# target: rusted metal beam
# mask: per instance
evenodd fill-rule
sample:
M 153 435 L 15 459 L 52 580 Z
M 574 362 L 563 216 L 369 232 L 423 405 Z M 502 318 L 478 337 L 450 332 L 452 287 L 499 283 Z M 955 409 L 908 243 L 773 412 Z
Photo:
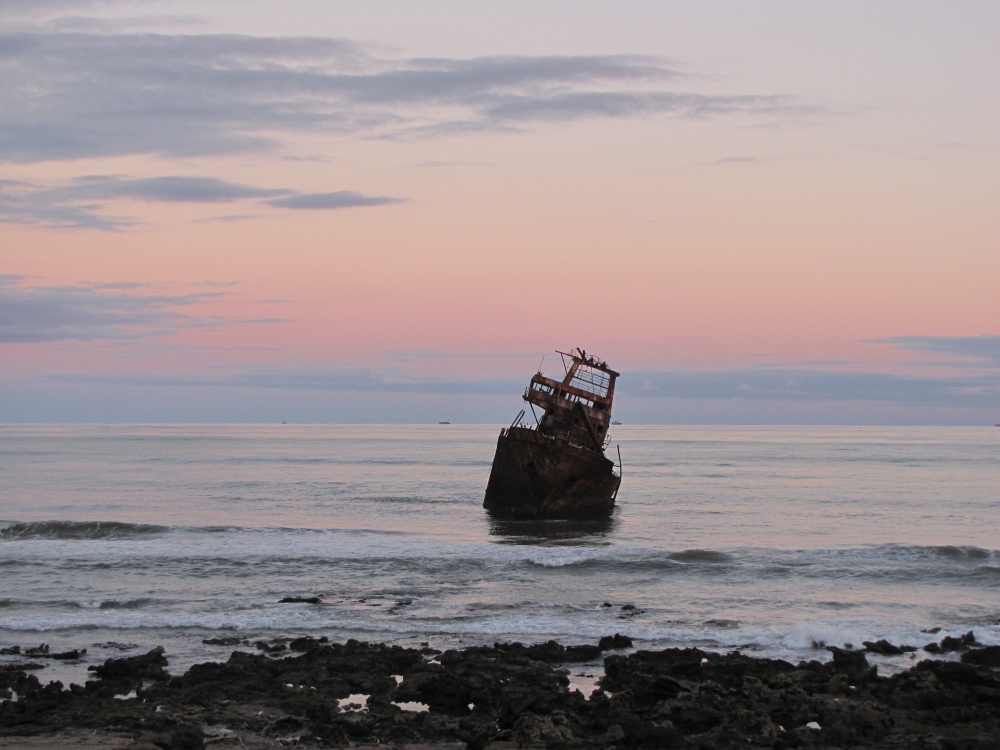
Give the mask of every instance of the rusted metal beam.
M 576 405 L 583 419 L 586 429 L 594 443 L 595 449 L 599 452 L 603 452 L 603 443 L 599 440 L 582 404 L 581 405 L 578 401 Z

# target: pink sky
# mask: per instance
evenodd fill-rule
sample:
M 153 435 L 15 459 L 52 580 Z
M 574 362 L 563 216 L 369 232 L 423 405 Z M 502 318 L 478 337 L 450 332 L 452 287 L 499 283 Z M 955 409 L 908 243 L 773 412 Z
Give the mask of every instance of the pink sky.
M 795 3 L 475 4 L 335 3 L 169 3 L 3 4 L 0 25 L 9 30 L 0 97 L 0 362 L 4 421 L 197 421 L 211 392 L 231 406 L 207 417 L 243 422 L 271 418 L 262 401 L 324 421 L 421 421 L 455 397 L 469 421 L 496 421 L 517 410 L 520 388 L 546 351 L 582 345 L 624 372 L 622 405 L 632 421 L 878 421 L 976 423 L 1000 422 L 1000 104 L 994 86 L 1000 72 L 1000 12 L 991 4 L 845 3 L 825 7 Z M 388 394 L 404 406 L 413 387 L 433 390 L 432 407 L 383 407 Z M 720 379 L 715 390 L 690 387 L 711 376 Z M 308 388 L 288 373 L 311 373 Z

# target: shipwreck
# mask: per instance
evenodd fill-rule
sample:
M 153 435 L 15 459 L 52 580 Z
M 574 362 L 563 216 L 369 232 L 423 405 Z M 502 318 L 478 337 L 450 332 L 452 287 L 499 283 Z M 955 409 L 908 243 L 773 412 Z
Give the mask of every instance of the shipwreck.
M 563 362 L 566 376 L 560 381 L 544 376 L 539 369 L 522 396 L 534 415 L 535 425 L 523 424 L 524 410 L 500 433 L 483 504 L 493 515 L 517 518 L 577 518 L 604 515 L 613 510 L 621 480 L 621 455 L 618 449 L 618 467 L 604 455 L 610 440 L 608 434 L 616 379 L 619 375 L 604 362 L 580 349 L 569 352 L 558 352 Z M 534 407 L 541 409 L 540 418 Z

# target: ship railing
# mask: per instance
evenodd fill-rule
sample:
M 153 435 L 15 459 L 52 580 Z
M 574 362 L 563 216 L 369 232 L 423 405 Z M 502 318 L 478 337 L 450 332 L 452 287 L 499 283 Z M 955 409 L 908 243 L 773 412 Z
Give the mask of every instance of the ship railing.
M 610 385 L 610 376 L 598 370 L 591 369 L 585 365 L 580 365 L 574 373 L 569 385 L 595 394 L 597 397 L 602 398 L 606 396 Z

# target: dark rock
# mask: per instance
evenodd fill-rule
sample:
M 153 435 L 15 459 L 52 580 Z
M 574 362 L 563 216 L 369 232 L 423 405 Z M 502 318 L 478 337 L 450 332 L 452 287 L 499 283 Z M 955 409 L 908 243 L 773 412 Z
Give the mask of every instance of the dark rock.
M 298 652 L 307 652 L 312 649 L 320 646 L 328 642 L 328 639 L 325 635 L 317 639 L 307 636 L 291 640 L 288 645 L 291 650 Z
M 321 602 L 321 597 L 317 596 L 307 597 L 291 596 L 282 598 L 279 603 L 300 603 L 317 604 Z
M 612 604 L 608 602 L 605 602 L 600 605 L 603 608 L 610 608 L 614 606 Z
M 965 651 L 971 647 L 982 646 L 975 639 L 974 631 L 970 631 L 958 637 L 947 636 L 938 643 L 930 643 L 924 646 L 923 650 L 930 653 L 946 653 L 958 651 Z
M 171 750 L 170 734 L 145 732 L 138 736 L 129 747 L 129 750 Z
M 22 652 L 20 646 L 14 645 L 16 646 L 4 648 L 0 648 L 0 655 L 18 655 Z
M 44 656 L 49 653 L 49 646 L 44 643 L 37 647 L 26 649 L 24 653 L 27 656 L 33 657 Z
M 864 641 L 863 644 L 868 652 L 877 653 L 883 655 L 901 655 L 905 652 L 901 647 L 895 646 L 883 638 L 875 642 Z
M 181 727 L 170 733 L 170 750 L 203 750 L 205 736 L 203 730 L 198 726 L 192 726 L 191 725 Z
M 75 660 L 80 659 L 87 653 L 87 649 L 74 650 L 76 649 L 70 651 L 48 655 L 49 658 L 60 660 Z
M 505 658 L 514 658 L 537 661 L 551 664 L 592 661 L 600 657 L 600 648 L 590 645 L 585 645 L 565 647 L 555 641 L 550 641 L 545 643 L 526 646 L 516 642 L 512 643 L 495 644 L 493 649 L 503 654 Z
M 257 641 L 254 645 L 259 650 L 269 653 L 279 653 L 287 650 L 287 646 L 282 643 L 277 643 L 269 644 L 264 641 Z
M 969 631 L 963 635 L 958 637 L 948 636 L 941 640 L 940 647 L 942 652 L 964 651 L 971 647 L 982 646 L 975 639 L 974 631 Z
M 564 661 L 574 663 L 592 661 L 599 659 L 601 655 L 601 650 L 598 646 L 588 645 L 580 645 L 578 646 L 570 646 L 566 647 Z
M 970 664 L 988 667 L 1000 667 L 1000 646 L 989 646 L 967 651 L 961 655 L 961 663 Z
M 520 747 L 543 746 L 552 743 L 572 742 L 575 738 L 574 734 L 568 723 L 565 713 L 559 712 L 553 716 L 542 716 L 534 714 L 524 714 L 517 719 L 512 728 L 512 733 Z
M 112 658 L 107 660 L 104 664 L 88 667 L 88 671 L 92 671 L 102 680 L 118 678 L 165 680 L 170 678 L 164 669 L 168 664 L 163 647 L 159 646 L 143 655 L 116 659 Z
M 8 663 L 0 664 L 0 672 L 10 672 L 33 671 L 45 668 L 45 665 L 40 663 Z
M 634 617 L 643 614 L 645 611 L 631 604 L 626 604 L 620 608 L 618 618 Z
M 613 636 L 605 636 L 600 639 L 598 647 L 601 651 L 614 650 L 628 648 L 632 647 L 633 643 L 630 637 L 621 635 L 617 633 Z
M 831 662 L 809 661 L 796 666 L 780 660 L 755 659 L 736 652 L 723 655 L 695 649 L 671 649 L 607 655 L 601 687 L 588 697 L 570 689 L 563 663 L 598 653 L 603 646 L 624 645 L 628 637 L 615 635 L 593 645 L 503 643 L 442 652 L 352 641 L 338 645 L 307 637 L 291 641 L 294 653 L 277 658 L 235 650 L 226 662 L 198 664 L 179 677 L 144 687 L 129 676 L 143 670 L 112 670 L 108 665 L 135 660 L 108 660 L 98 680 L 65 689 L 57 682 L 43 687 L 36 677 L 22 672 L 0 672 L 0 694 L 17 692 L 18 701 L 0 701 L 0 736 L 13 733 L 39 734 L 69 727 L 125 731 L 163 750 L 203 747 L 199 725 L 223 726 L 239 731 L 249 746 L 275 745 L 294 732 L 307 747 L 441 745 L 452 743 L 475 750 L 526 747 L 643 750 L 657 748 L 696 750 L 747 748 L 864 748 L 868 750 L 974 750 L 1000 747 L 1000 675 L 970 661 L 990 658 L 1000 647 L 967 651 L 961 661 L 926 660 L 889 678 L 880 677 L 861 651 L 831 648 Z M 344 710 L 347 696 L 368 695 L 366 710 Z M 394 703 L 424 702 L 429 712 L 401 711 Z M 114 700 L 135 688 L 138 700 Z
M 935 634 L 939 633 L 942 629 L 941 627 L 935 627 L 928 629 L 922 629 L 921 632 L 928 634 Z
M 832 667 L 835 672 L 845 674 L 848 678 L 856 683 L 867 681 L 869 678 L 877 675 L 877 668 L 868 664 L 864 651 L 855 651 L 842 649 L 835 647 L 827 647 L 833 656 Z

